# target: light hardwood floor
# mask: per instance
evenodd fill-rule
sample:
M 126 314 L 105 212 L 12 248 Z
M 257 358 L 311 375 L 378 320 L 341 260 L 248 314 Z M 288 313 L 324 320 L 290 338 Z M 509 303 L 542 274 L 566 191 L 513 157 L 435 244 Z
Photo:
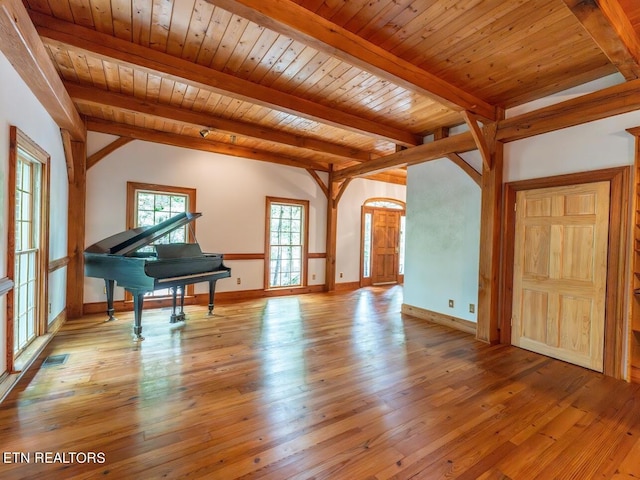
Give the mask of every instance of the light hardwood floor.
M 0 478 L 228 479 L 440 479 L 640 479 L 640 387 L 513 347 L 479 343 L 470 335 L 399 314 L 403 289 L 397 286 L 342 293 L 280 297 L 217 305 L 214 317 L 207 317 L 205 307 L 189 307 L 187 323 L 170 325 L 166 309 L 143 312 L 143 342 L 135 344 L 131 336 L 132 314 L 120 314 L 118 321 L 105 323 L 102 314 L 68 322 L 0 407 L 0 443 L 3 453 Z M 67 362 L 58 366 L 40 366 L 45 356 L 68 354 Z M 71 463 L 42 463 L 44 452 L 53 452 L 44 460 L 71 461 L 70 452 L 81 452 Z M 101 463 L 83 463 L 92 452 Z M 11 452 L 23 452 L 22 462 Z

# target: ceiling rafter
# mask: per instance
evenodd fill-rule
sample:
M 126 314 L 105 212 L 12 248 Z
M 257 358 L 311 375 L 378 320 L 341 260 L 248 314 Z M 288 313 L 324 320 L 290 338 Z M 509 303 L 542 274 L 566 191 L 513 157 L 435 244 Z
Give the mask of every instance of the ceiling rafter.
M 575 0 L 563 0 L 605 54 L 627 80 L 632 80 L 640 77 L 640 42 L 630 22 L 618 0 L 581 1 Z
M 74 141 L 85 141 L 86 133 L 82 120 L 69 96 L 63 87 L 55 68 L 30 20 L 21 0 L 0 0 L 0 38 L 2 38 L 0 49 L 25 81 L 32 92 L 56 122 L 60 128 L 68 131 Z
M 506 143 L 594 121 L 640 109 L 640 78 L 607 88 L 504 120 L 496 122 L 495 140 Z M 444 138 L 378 158 L 367 163 L 344 168 L 334 172 L 333 179 L 339 180 L 356 176 L 361 176 L 387 169 L 416 164 L 444 157 L 451 153 L 462 153 L 477 149 L 474 136 L 468 131 L 457 135 Z
M 46 38 L 46 42 L 63 44 L 106 60 L 141 69 L 156 75 L 161 75 L 165 78 L 212 91 L 237 99 L 254 103 L 259 105 L 351 131 L 407 146 L 418 145 L 421 141 L 420 137 L 409 132 L 345 112 L 261 85 L 149 48 L 45 15 L 30 10 L 31 17 L 41 37 Z
M 252 149 L 233 145 L 214 142 L 189 136 L 166 132 L 161 132 L 154 130 L 106 121 L 94 118 L 87 118 L 87 130 L 156 143 L 222 154 L 247 159 L 264 161 L 284 165 L 307 169 L 311 168 L 318 171 L 329 171 L 328 165 L 313 161 L 306 161 L 295 158 L 256 149 Z
M 364 39 L 289 0 L 271 0 L 267 2 L 263 0 L 205 0 L 209 3 L 277 32 L 291 37 L 317 50 L 337 57 L 348 63 L 405 88 L 427 96 L 453 110 L 461 112 L 466 110 L 489 120 L 496 120 L 495 106 L 465 91 Z
M 219 130 L 224 132 L 305 149 L 340 157 L 337 163 L 354 160 L 364 162 L 373 159 L 370 153 L 341 145 L 298 135 L 258 125 L 221 118 L 205 113 L 148 101 L 128 95 L 106 91 L 94 87 L 65 82 L 65 87 L 74 101 L 81 104 L 100 106 L 107 106 L 114 109 L 140 113 L 202 128 Z

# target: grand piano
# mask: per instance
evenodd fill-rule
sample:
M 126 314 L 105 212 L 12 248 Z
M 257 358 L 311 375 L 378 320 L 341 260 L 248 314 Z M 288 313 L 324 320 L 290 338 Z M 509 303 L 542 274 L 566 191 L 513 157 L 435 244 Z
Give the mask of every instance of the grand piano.
M 173 296 L 173 312 L 171 318 L 172 322 L 184 320 L 184 289 L 186 285 L 204 282 L 209 282 L 209 316 L 213 312 L 215 287 L 217 280 L 231 276 L 231 270 L 223 264 L 223 255 L 215 253 L 202 253 L 198 243 L 160 243 L 153 245 L 155 251 L 139 251 L 144 247 L 197 219 L 202 214 L 185 212 L 172 217 L 165 221 L 151 227 L 140 227 L 124 231 L 104 239 L 88 247 L 84 252 L 85 276 L 104 279 L 106 288 L 108 321 L 114 319 L 113 295 L 115 283 L 132 294 L 134 302 L 134 335 L 137 340 L 143 340 L 141 321 L 144 297 L 146 293 L 159 289 L 170 289 Z M 180 313 L 176 315 L 176 295 L 180 290 Z

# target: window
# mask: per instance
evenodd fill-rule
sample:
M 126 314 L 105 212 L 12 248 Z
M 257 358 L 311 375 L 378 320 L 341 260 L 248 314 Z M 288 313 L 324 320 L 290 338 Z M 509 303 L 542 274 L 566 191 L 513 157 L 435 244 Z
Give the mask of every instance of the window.
M 127 187 L 128 192 L 127 201 L 127 228 L 129 229 L 141 226 L 152 226 L 164 221 L 180 213 L 195 211 L 195 189 L 128 182 Z M 156 240 L 155 244 L 191 242 L 195 241 L 194 229 L 195 225 L 190 223 Z M 147 294 L 148 297 L 161 297 L 169 295 L 168 289 L 161 289 Z M 155 250 L 151 245 L 138 250 L 142 252 Z M 187 287 L 188 293 L 192 293 L 193 285 Z
M 28 137 L 15 127 L 10 127 L 11 143 L 9 170 L 9 187 L 14 193 L 10 199 L 9 236 L 10 240 L 9 263 L 14 268 L 8 273 L 14 284 L 14 288 L 8 296 L 7 350 L 10 354 L 7 368 L 11 370 L 17 357 L 25 352 L 35 339 L 47 332 L 47 311 L 45 307 L 47 303 L 48 233 L 48 191 L 49 182 L 48 171 L 49 155 Z
M 308 201 L 281 199 L 267 197 L 266 220 L 266 247 L 265 284 L 266 288 L 294 287 L 306 285 L 306 267 L 308 247 L 308 221 L 307 217 Z

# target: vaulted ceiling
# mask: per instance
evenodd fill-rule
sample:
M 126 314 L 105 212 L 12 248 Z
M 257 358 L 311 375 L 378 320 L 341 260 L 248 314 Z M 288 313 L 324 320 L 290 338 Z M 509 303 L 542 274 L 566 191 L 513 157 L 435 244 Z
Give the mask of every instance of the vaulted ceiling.
M 625 0 L 257 0 L 23 0 L 29 16 L 65 88 L 90 131 L 193 148 L 324 171 L 361 165 L 420 145 L 427 134 L 440 138 L 471 115 L 483 122 L 497 121 L 507 109 L 619 71 L 628 82 L 639 77 L 640 1 Z M 404 172 L 395 168 L 376 178 L 402 183 Z

